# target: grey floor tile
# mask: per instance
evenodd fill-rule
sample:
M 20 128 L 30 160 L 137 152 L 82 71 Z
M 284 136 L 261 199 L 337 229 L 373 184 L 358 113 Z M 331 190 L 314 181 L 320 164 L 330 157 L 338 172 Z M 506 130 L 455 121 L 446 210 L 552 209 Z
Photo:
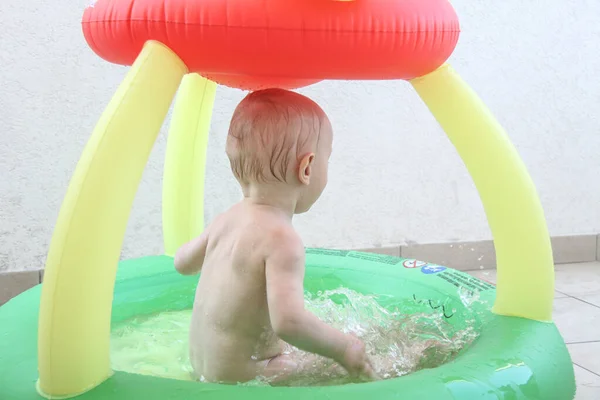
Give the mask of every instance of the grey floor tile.
M 577 390 L 575 400 L 596 400 L 600 399 L 600 376 L 592 373 L 576 365 L 574 367 L 575 373 L 575 377 L 577 386 Z
M 554 303 L 554 320 L 566 343 L 574 343 L 583 342 L 600 341 L 600 308 L 581 301 L 574 298 L 569 297 L 556 299 Z
M 587 302 L 596 306 L 600 307 L 600 294 L 596 295 L 584 296 L 577 296 L 577 298 L 583 301 Z
M 571 355 L 573 362 L 578 365 L 600 376 L 600 341 L 596 342 L 571 344 L 567 346 Z
M 556 290 L 574 297 L 600 295 L 600 262 L 592 262 L 590 263 L 566 264 L 557 265 L 555 269 L 556 283 Z

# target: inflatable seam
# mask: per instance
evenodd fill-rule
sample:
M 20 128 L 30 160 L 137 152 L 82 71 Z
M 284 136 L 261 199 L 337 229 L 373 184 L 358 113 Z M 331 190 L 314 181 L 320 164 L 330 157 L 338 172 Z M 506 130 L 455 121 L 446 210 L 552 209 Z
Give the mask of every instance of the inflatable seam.
M 170 21 L 142 19 L 112 19 L 110 20 L 101 20 L 85 21 L 81 23 L 84 25 L 96 25 L 117 24 L 129 22 L 138 23 L 174 25 L 183 25 L 193 27 L 220 28 L 233 29 L 274 31 L 290 31 L 313 32 L 323 32 L 346 33 L 358 34 L 363 33 L 401 35 L 415 33 L 427 33 L 431 32 L 435 33 L 450 32 L 460 33 L 459 27 L 447 27 L 442 29 L 416 28 L 397 30 L 352 29 L 340 29 L 326 28 L 322 29 L 312 28 L 303 28 L 300 30 L 296 28 L 274 27 L 263 26 L 257 27 L 222 24 L 208 24 L 188 22 Z

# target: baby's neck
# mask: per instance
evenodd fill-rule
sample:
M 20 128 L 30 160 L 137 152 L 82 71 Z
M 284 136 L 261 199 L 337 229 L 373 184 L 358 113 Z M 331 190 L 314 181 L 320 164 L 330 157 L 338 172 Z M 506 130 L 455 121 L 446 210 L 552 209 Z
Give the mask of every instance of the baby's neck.
M 276 211 L 281 212 L 287 217 L 291 219 L 295 213 L 296 207 L 298 200 L 298 195 L 296 191 L 288 185 L 266 184 L 253 184 L 242 187 L 244 195 L 244 202 L 250 204 L 273 208 Z

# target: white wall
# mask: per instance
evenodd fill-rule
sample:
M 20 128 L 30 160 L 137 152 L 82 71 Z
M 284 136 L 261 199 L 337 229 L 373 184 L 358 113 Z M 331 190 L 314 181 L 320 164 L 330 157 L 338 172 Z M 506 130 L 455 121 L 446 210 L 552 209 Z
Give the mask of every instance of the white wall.
M 451 63 L 484 99 L 508 131 L 530 171 L 540 193 L 552 235 L 600 233 L 600 79 L 597 74 L 600 69 L 600 2 L 589 0 L 504 0 L 453 0 L 462 21 L 463 34 Z M 372 247 L 381 245 L 489 239 L 490 235 L 476 191 L 454 150 L 407 82 L 392 82 L 326 82 L 301 90 L 322 105 L 331 117 L 336 135 L 329 188 L 311 213 L 296 220 L 307 246 Z M 1 0 L 0 13 L 0 270 L 42 268 L 52 230 L 67 184 L 95 123 L 127 69 L 107 64 L 87 49 L 79 24 L 82 12 L 90 0 Z M 162 167 L 166 138 L 164 129 L 154 150 L 134 205 L 123 250 L 125 257 L 157 253 L 162 251 L 160 204 Z M 239 198 L 239 191 L 229 173 L 223 149 L 228 119 L 244 92 L 219 87 L 211 131 L 206 207 L 208 221 Z

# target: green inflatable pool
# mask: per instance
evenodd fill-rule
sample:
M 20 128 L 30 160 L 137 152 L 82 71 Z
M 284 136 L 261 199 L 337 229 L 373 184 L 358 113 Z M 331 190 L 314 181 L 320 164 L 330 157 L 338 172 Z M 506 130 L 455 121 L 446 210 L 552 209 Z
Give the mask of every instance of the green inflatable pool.
M 496 295 L 495 287 L 460 271 L 412 260 L 367 253 L 316 249 L 307 249 L 306 289 L 311 292 L 346 287 L 364 294 L 384 294 L 393 299 L 411 299 L 429 304 L 433 308 L 442 308 L 448 322 L 458 327 L 475 323 L 481 332 L 480 337 L 452 361 L 437 368 L 422 370 L 406 376 L 372 383 L 324 387 L 305 387 L 285 388 L 218 385 L 166 379 L 117 371 L 99 386 L 77 397 L 82 400 L 109 399 L 146 399 L 267 400 L 276 399 L 355 400 L 370 398 L 381 400 L 402 399 L 506 399 L 572 399 L 575 391 L 572 365 L 565 345 L 554 324 L 515 317 L 497 316 L 490 311 Z M 155 256 L 121 262 L 118 269 L 112 312 L 112 324 L 137 316 L 191 308 L 198 277 L 182 277 L 174 271 L 172 257 Z M 5 400 L 40 399 L 35 383 L 38 378 L 37 335 L 40 290 L 38 286 L 18 296 L 0 308 L 0 399 Z M 479 292 L 479 300 L 466 309 L 461 299 L 465 292 Z

